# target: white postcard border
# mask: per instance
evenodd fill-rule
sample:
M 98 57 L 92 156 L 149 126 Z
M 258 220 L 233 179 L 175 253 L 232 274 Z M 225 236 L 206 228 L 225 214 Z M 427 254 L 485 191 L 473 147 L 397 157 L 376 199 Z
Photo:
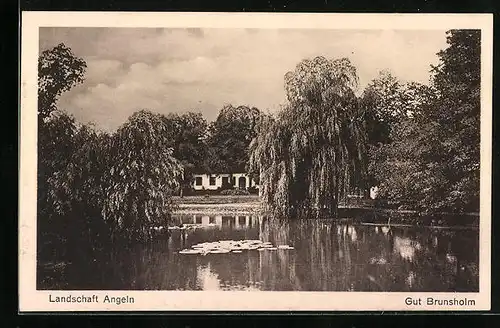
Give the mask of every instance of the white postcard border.
M 93 12 L 22 12 L 20 136 L 19 227 L 19 311 L 176 311 L 230 311 L 234 310 L 287 311 L 438 311 L 489 310 L 491 297 L 491 208 L 492 112 L 493 14 L 321 14 L 271 13 L 181 13 Z M 474 293 L 326 292 L 260 292 L 134 291 L 36 291 L 36 232 L 37 90 L 38 27 L 157 27 L 184 28 L 188 27 L 213 28 L 261 28 L 326 29 L 382 29 L 423 30 L 482 29 L 481 76 L 481 137 L 480 226 L 480 293 Z M 97 296 L 101 301 L 105 295 L 134 298 L 134 303 L 54 303 L 49 301 L 51 296 Z M 428 298 L 441 299 L 463 299 L 474 300 L 475 305 L 457 306 L 433 306 L 426 303 Z M 407 305 L 408 298 L 423 300 L 421 306 Z

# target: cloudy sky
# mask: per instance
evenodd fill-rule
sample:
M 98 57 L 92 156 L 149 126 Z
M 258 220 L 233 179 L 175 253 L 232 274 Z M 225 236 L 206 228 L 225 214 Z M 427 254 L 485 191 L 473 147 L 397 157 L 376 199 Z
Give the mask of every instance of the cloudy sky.
M 66 93 L 60 99 L 59 106 L 72 114 L 81 122 L 93 122 L 97 127 L 110 131 L 114 130 L 120 125 L 135 111 L 143 108 L 162 113 L 193 111 L 203 112 L 207 120 L 215 119 L 220 108 L 225 104 L 256 106 L 262 110 L 275 111 L 285 99 L 283 78 L 300 60 L 320 55 L 330 58 L 348 57 L 358 70 L 361 89 L 386 68 L 401 80 L 428 83 L 430 64 L 437 64 L 437 51 L 446 47 L 445 31 L 377 31 L 224 29 L 55 28 L 40 28 L 40 50 L 48 49 L 62 42 L 69 46 L 77 56 L 84 58 L 88 66 L 85 82 Z

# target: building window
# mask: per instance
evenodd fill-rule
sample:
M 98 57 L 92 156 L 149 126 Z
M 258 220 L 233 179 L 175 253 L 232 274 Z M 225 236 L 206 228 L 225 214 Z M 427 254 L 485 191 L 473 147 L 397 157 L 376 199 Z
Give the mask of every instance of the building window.
M 195 179 L 195 183 L 197 186 L 201 186 L 202 184 L 202 177 L 196 177 Z
M 210 185 L 212 186 L 216 184 L 216 178 L 214 177 L 210 177 L 209 182 Z
M 222 177 L 222 185 L 225 186 L 229 185 L 229 177 Z

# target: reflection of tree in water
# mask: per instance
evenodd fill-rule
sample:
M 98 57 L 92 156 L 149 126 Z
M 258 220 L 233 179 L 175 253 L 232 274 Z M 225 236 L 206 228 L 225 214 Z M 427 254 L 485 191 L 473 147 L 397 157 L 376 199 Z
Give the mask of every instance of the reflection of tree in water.
M 378 239 L 372 236 L 366 237 L 364 229 L 350 225 L 338 225 L 330 221 L 315 220 L 287 222 L 287 225 L 273 221 L 262 226 L 260 232 L 264 239 L 279 243 L 291 243 L 295 248 L 293 254 L 293 263 L 285 257 L 292 258 L 291 253 L 282 253 L 275 255 L 278 259 L 282 255 L 281 263 L 288 263 L 289 277 L 296 289 L 307 290 L 368 290 L 387 289 L 380 286 L 381 278 L 386 273 L 379 268 L 381 263 L 388 263 L 391 252 L 390 238 L 385 234 L 378 235 Z M 273 254 L 264 253 L 261 258 L 261 266 L 273 268 Z M 372 265 L 371 276 L 366 267 L 374 260 L 370 256 L 378 260 Z M 373 276 L 377 277 L 373 283 L 369 278 Z M 286 266 L 282 265 L 279 271 L 286 270 Z M 278 270 L 275 262 L 273 270 Z M 271 279 L 277 279 L 273 275 Z
M 200 257 L 200 268 L 209 267 L 211 272 L 217 276 L 222 289 L 228 289 L 232 287 L 243 289 L 254 286 L 255 282 L 252 278 L 251 269 L 252 263 L 255 263 L 257 254 L 249 252 L 237 254 L 233 253 L 221 254 L 210 254 Z
M 179 289 L 184 290 L 192 290 L 199 289 L 197 285 L 197 261 L 196 257 L 182 257 L 178 254 L 172 253 L 168 251 L 168 247 L 166 242 L 162 242 L 148 247 L 143 247 L 127 253 L 123 252 L 115 262 L 114 271 L 114 276 L 115 280 L 120 282 L 127 289 L 154 290 L 175 290 Z
M 334 244 L 335 241 L 329 237 L 329 232 L 332 224 L 321 220 L 310 220 L 306 221 L 297 221 L 289 223 L 293 226 L 293 239 L 295 240 L 296 264 L 295 272 L 296 278 L 303 290 L 320 290 L 337 289 L 338 276 L 336 272 L 346 269 L 348 270 L 343 272 L 348 275 L 350 270 L 347 268 L 334 267 L 331 258 L 339 254 L 339 246 Z M 350 257 L 349 250 L 342 256 Z
M 295 254 L 296 250 L 278 250 L 271 251 L 267 250 L 258 252 L 259 258 L 259 266 L 258 275 L 264 289 L 269 290 L 301 290 L 300 282 L 297 278 L 295 272 Z M 260 239 L 265 242 L 271 242 L 274 246 L 286 245 L 295 246 L 290 234 L 290 222 L 279 220 L 266 218 L 262 218 L 259 223 L 259 227 Z
M 208 266 L 199 266 L 198 269 L 197 273 L 198 285 L 200 286 L 201 290 L 220 290 L 221 288 L 219 279 L 218 275 L 214 273 L 211 269 L 210 263 L 209 262 Z
M 288 222 L 289 226 L 285 231 L 289 232 L 287 242 L 295 245 L 295 270 L 289 269 L 295 274 L 294 285 L 303 290 L 345 290 L 368 291 L 430 291 L 469 290 L 477 285 L 477 252 L 471 252 L 470 249 L 477 250 L 477 243 L 468 239 L 477 237 L 477 232 L 461 233 L 459 237 L 448 231 L 440 231 L 434 234 L 430 229 L 425 230 L 382 227 L 356 226 L 317 220 L 311 221 L 303 221 Z M 277 240 L 283 235 L 283 226 L 269 224 L 260 229 L 265 238 Z M 442 249 L 440 254 L 436 248 L 438 244 L 446 250 Z M 460 267 L 462 261 L 467 263 Z
M 183 231 L 173 231 L 170 239 L 118 251 L 113 256 L 96 262 L 96 268 L 87 274 L 92 276 L 92 284 L 87 283 L 80 289 L 179 289 L 184 290 L 215 289 L 311 290 L 364 291 L 478 291 L 478 250 L 479 238 L 476 230 L 458 231 L 447 229 L 412 228 L 342 224 L 324 220 L 281 221 L 268 218 L 254 218 L 250 221 L 232 217 L 234 222 L 227 221 L 226 225 Z M 203 242 L 227 240 L 258 239 L 271 242 L 275 245 L 294 245 L 294 250 L 250 251 L 240 253 L 197 255 L 178 255 L 178 250 Z M 81 285 L 75 280 L 68 284 L 76 289 Z
M 399 290 L 426 291 L 457 291 L 466 290 L 470 291 L 477 290 L 478 274 L 472 270 L 462 269 L 460 267 L 475 266 L 478 258 L 478 244 L 469 238 L 477 233 L 473 231 L 462 231 L 458 234 L 451 230 L 440 230 L 397 228 L 391 228 L 393 236 L 393 250 L 391 265 L 387 271 L 387 276 L 393 279 L 392 285 Z
M 361 238 L 362 242 L 358 243 L 355 249 L 356 255 L 356 262 L 354 280 L 353 282 L 354 290 L 375 291 L 388 291 L 393 286 L 393 282 L 389 284 L 387 280 L 393 280 L 388 269 L 390 266 L 393 238 L 389 227 L 381 227 L 373 233 L 366 227 L 357 227 Z

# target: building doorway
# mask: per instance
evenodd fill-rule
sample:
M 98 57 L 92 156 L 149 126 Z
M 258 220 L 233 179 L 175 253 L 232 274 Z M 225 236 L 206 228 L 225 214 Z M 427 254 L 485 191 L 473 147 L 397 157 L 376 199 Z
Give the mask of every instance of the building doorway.
M 238 187 L 241 189 L 246 189 L 246 178 L 244 177 L 240 177 L 238 180 Z

